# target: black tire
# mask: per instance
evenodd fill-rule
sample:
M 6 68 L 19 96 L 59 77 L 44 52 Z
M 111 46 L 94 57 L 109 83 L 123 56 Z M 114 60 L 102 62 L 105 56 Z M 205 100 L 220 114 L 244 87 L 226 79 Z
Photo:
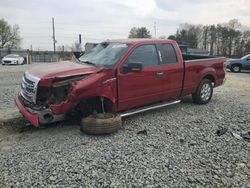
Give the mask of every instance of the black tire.
M 193 94 L 192 95 L 193 102 L 197 104 L 206 104 L 211 100 L 213 93 L 213 87 L 212 82 L 208 79 L 203 79 L 200 83 L 195 93 Z M 205 91 L 207 92 L 204 92 Z
M 121 117 L 110 113 L 107 113 L 103 114 L 103 113 L 101 114 L 91 115 L 87 117 L 82 119 L 81 123 L 80 128 L 81 131 L 88 134 L 99 135 L 104 134 L 108 134 L 116 132 L 121 128 L 122 122 Z
M 237 73 L 241 72 L 241 65 L 239 65 L 235 64 L 237 65 L 232 65 L 230 69 L 232 73 L 233 72 Z

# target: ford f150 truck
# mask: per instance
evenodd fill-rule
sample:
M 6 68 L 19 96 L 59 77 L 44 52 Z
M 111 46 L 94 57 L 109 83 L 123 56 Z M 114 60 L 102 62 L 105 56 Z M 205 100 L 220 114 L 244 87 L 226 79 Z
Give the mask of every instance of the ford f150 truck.
M 222 85 L 225 79 L 226 59 L 222 57 L 218 58 L 209 56 L 194 56 L 182 55 L 180 50 L 176 42 L 171 40 L 139 39 L 125 39 L 123 40 L 112 40 L 101 43 L 75 62 L 63 62 L 52 64 L 37 66 L 27 71 L 22 78 L 21 91 L 15 99 L 16 104 L 23 116 L 32 124 L 37 127 L 42 124 L 47 124 L 65 119 L 65 115 L 73 111 L 81 111 L 82 115 L 86 116 L 92 113 L 105 111 L 118 114 L 122 117 L 147 110 L 178 103 L 182 97 L 192 94 L 194 102 L 201 104 L 206 104 L 211 99 L 213 92 L 213 88 Z

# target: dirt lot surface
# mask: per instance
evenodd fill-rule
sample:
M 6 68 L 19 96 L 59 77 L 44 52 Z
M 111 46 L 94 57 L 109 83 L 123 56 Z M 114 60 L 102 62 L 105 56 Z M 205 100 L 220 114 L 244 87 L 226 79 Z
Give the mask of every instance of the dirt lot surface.
M 250 143 L 239 135 L 250 131 L 250 72 L 237 74 L 228 73 L 226 85 L 214 89 L 214 95 L 210 103 L 206 105 L 197 105 L 193 104 L 190 97 L 186 97 L 180 104 L 132 116 L 124 119 L 122 130 L 115 134 L 103 136 L 91 136 L 81 133 L 78 125 L 68 122 L 55 124 L 43 129 L 37 129 L 30 127 L 20 129 L 19 127 L 26 123 L 18 119 L 14 122 L 0 125 L 0 187 L 250 187 Z M 13 98 L 19 89 L 21 76 L 28 65 L 20 66 L 0 67 L 0 113 L 2 118 L 14 107 Z M 227 127 L 227 132 L 219 137 L 215 132 Z M 146 130 L 148 134 L 136 134 L 142 130 Z

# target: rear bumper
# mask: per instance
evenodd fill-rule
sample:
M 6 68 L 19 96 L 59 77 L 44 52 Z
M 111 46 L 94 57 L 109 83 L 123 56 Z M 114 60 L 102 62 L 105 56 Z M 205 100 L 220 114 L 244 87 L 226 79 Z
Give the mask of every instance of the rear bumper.
M 215 83 L 214 87 L 217 87 L 222 85 L 225 84 L 226 80 L 226 76 L 225 78 L 219 80 Z
M 20 98 L 22 96 L 18 95 L 15 99 L 16 106 L 17 106 L 20 112 L 24 117 L 29 122 L 36 127 L 39 127 L 40 124 L 48 124 L 64 120 L 65 116 L 65 114 L 56 114 L 56 115 L 49 109 L 45 109 L 40 111 L 36 111 L 24 106 Z
M 25 118 L 27 120 L 33 125 L 36 127 L 40 126 L 39 125 L 39 118 L 38 113 L 31 114 L 23 105 L 20 100 L 19 96 L 18 95 L 15 99 L 16 106 L 17 106 L 20 112 Z

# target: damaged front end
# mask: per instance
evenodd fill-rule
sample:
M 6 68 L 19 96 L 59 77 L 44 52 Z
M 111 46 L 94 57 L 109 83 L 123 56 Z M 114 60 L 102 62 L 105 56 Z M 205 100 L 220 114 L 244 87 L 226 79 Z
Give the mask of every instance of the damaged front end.
M 72 108 L 73 104 L 69 99 L 68 95 L 69 95 L 75 83 L 80 80 L 84 79 L 88 75 L 79 75 L 64 77 L 57 77 L 40 80 L 40 79 L 26 72 L 23 77 L 22 82 L 20 94 L 16 97 L 15 101 L 17 106 L 26 119 L 31 122 L 34 126 L 38 127 L 41 124 L 46 124 L 55 122 L 63 120 L 65 118 L 65 114 Z

